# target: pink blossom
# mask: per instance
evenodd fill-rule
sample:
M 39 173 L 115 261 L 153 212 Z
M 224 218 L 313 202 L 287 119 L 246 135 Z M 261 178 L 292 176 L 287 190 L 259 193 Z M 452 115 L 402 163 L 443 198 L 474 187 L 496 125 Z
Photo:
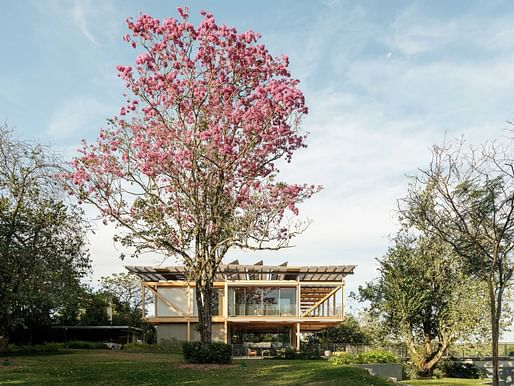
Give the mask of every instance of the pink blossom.
M 305 134 L 301 129 L 301 117 L 308 112 L 298 80 L 292 78 L 288 70 L 289 60 L 286 55 L 274 58 L 258 40 L 260 35 L 250 30 L 239 35 L 235 28 L 217 24 L 213 14 L 202 11 L 203 21 L 196 27 L 188 23 L 189 9 L 178 7 L 179 19 L 167 18 L 161 21 L 145 14 L 126 19 L 129 32 L 122 39 L 135 48 L 144 48 L 134 61 L 134 67 L 123 65 L 116 66 L 117 74 L 126 84 L 129 95 L 118 113 L 100 133 L 97 142 L 92 144 L 83 143 L 78 156 L 71 163 L 72 172 L 68 174 L 70 192 L 99 206 L 105 219 L 114 220 L 146 233 L 156 240 L 163 237 L 178 248 L 191 247 L 192 233 L 201 230 L 210 237 L 242 237 L 286 239 L 291 236 L 284 226 L 284 218 L 299 215 L 298 204 L 322 188 L 317 186 L 279 183 L 276 162 L 280 158 L 290 161 L 294 152 L 305 146 Z M 208 214 L 223 210 L 223 222 Z M 226 232 L 236 232 L 227 236 Z

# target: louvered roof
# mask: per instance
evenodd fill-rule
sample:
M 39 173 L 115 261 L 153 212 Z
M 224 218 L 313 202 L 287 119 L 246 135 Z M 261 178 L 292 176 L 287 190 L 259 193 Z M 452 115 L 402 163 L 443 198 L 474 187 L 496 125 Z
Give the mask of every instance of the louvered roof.
M 312 281 L 320 282 L 327 281 L 341 281 L 346 275 L 353 274 L 356 265 L 307 266 L 288 266 L 287 262 L 280 265 L 264 265 L 262 261 L 252 265 L 240 264 L 237 260 L 228 264 L 221 264 L 218 268 L 215 279 L 216 281 L 235 280 L 289 280 Z M 126 266 L 127 270 L 139 276 L 146 281 L 154 281 L 154 282 L 171 280 L 176 281 L 187 280 L 187 271 L 185 266 Z

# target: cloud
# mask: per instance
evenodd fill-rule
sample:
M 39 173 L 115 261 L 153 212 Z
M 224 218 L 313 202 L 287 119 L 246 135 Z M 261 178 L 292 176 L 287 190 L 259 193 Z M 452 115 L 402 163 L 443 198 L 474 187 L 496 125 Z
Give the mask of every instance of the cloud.
M 121 36 L 121 26 L 123 21 L 116 9 L 112 0 L 95 1 L 89 0 L 50 0 L 44 3 L 34 2 L 35 6 L 44 14 L 49 14 L 61 23 L 66 24 L 78 31 L 85 39 L 91 43 L 98 46 L 102 46 L 106 40 L 110 41 Z
M 53 139 L 61 139 L 76 136 L 86 137 L 86 133 L 88 134 L 92 132 L 96 134 L 105 120 L 114 110 L 107 105 L 103 104 L 97 99 L 85 97 L 76 97 L 68 101 L 65 101 L 55 110 L 51 116 L 46 133 Z
M 94 44 L 99 45 L 98 41 L 95 38 L 89 29 L 87 17 L 88 10 L 91 10 L 90 1 L 80 0 L 75 0 L 72 4 L 70 14 L 71 12 L 72 19 L 75 25 L 84 36 Z

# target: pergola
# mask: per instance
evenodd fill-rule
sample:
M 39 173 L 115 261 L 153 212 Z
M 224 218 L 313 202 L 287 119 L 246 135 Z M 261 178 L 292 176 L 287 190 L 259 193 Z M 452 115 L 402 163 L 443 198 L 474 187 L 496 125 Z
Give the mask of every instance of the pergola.
M 276 266 L 266 265 L 261 261 L 251 265 L 239 264 L 238 259 L 228 264 L 221 264 L 218 268 L 214 281 L 239 280 L 295 280 L 305 282 L 310 281 L 329 282 L 341 281 L 347 274 L 352 274 L 356 266 L 353 265 L 311 266 L 288 266 L 286 262 Z M 188 276 L 187 268 L 184 266 L 168 266 L 164 267 L 144 266 L 125 266 L 129 271 L 139 276 L 145 281 L 149 282 L 172 281 L 188 281 Z

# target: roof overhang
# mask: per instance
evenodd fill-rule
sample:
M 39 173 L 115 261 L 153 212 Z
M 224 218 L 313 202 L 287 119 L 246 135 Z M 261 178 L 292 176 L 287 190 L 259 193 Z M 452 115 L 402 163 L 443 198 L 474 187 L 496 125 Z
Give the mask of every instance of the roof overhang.
M 355 265 L 308 266 L 288 266 L 284 264 L 275 266 L 256 264 L 252 265 L 236 264 L 221 264 L 218 268 L 214 281 L 239 280 L 298 280 L 304 282 L 327 282 L 342 281 L 346 275 L 354 274 Z M 188 281 L 188 273 L 186 267 L 182 266 L 126 266 L 127 270 L 139 276 L 145 281 L 155 282 L 164 281 Z

